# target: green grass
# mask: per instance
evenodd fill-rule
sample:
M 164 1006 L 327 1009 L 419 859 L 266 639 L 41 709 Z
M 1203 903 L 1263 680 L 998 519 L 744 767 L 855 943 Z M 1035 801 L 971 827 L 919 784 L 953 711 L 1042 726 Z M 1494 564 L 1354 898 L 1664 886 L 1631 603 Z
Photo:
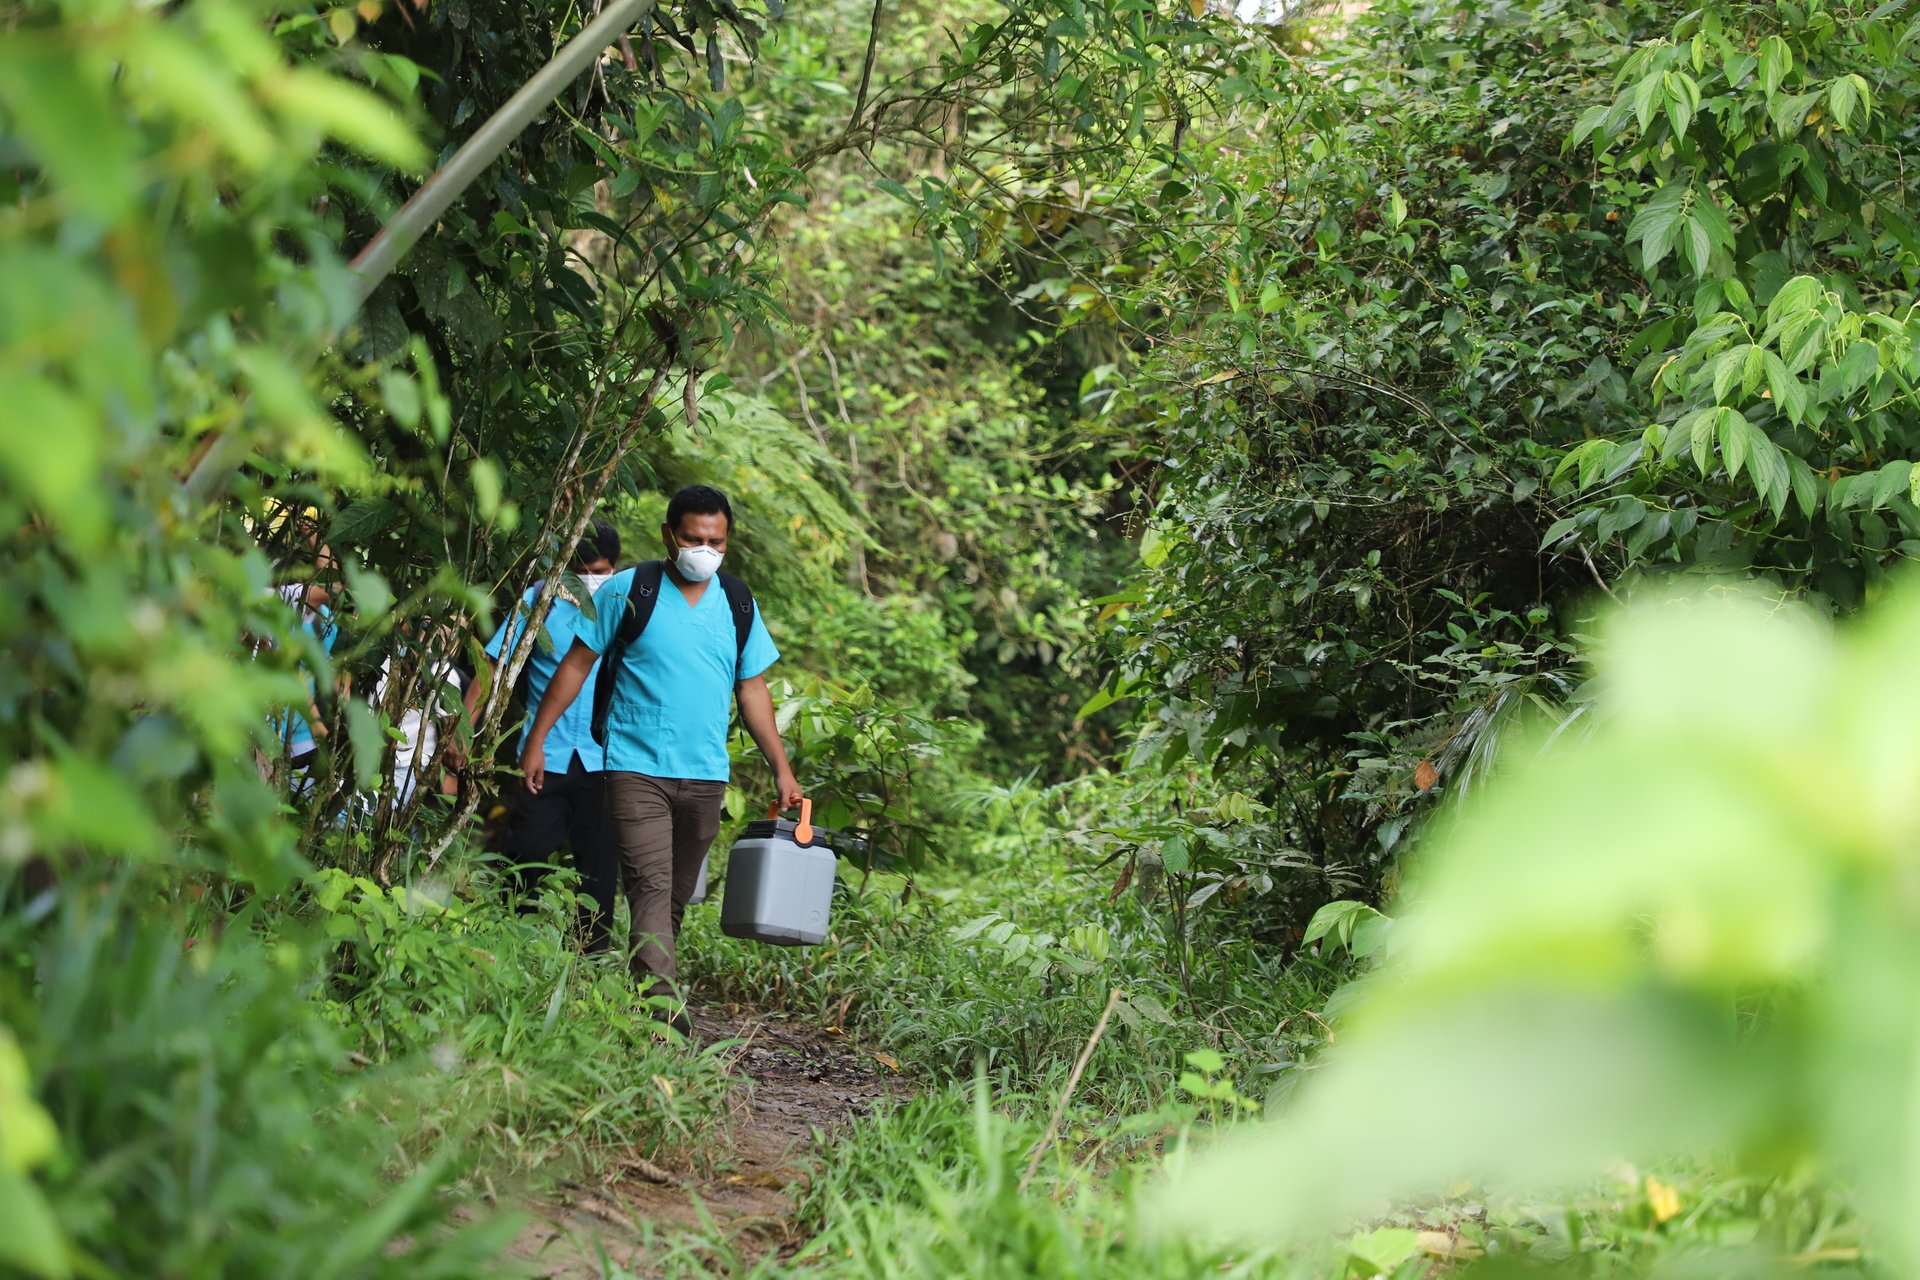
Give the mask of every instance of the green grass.
M 1120 988 L 1126 1001 L 1098 1044 L 1077 1093 L 1085 1101 L 1116 1113 L 1153 1108 L 1170 1095 L 1189 1051 L 1212 1047 L 1225 1055 L 1241 1091 L 1262 1098 L 1287 1081 L 1319 1044 L 1323 1030 L 1311 1015 L 1338 979 L 1335 971 L 1314 960 L 1288 965 L 1267 949 L 1207 939 L 1191 997 L 1164 971 L 1162 930 L 1153 910 L 1130 897 L 1112 903 L 1056 853 L 1040 852 L 1033 862 L 920 883 L 909 895 L 899 877 L 875 877 L 863 894 L 852 874 L 837 892 L 828 942 L 817 948 L 780 949 L 732 940 L 719 932 L 717 903 L 691 909 L 682 941 L 683 966 L 707 998 L 785 1008 L 845 1029 L 899 1058 L 915 1074 L 932 1082 L 969 1078 L 980 1068 L 1009 1088 L 1044 1090 L 1060 1082 L 1091 1035 L 1112 989 Z M 998 923 L 973 932 L 989 913 Z
M 448 1191 L 469 1156 L 458 1145 L 418 1143 L 411 1159 L 401 1150 L 415 1120 L 402 1070 L 368 1070 L 312 994 L 319 951 L 298 930 L 247 907 L 234 916 L 181 909 L 153 879 L 124 873 L 96 883 L 76 874 L 25 910 L 0 915 L 0 1023 L 18 1039 L 37 1098 L 59 1127 L 60 1148 L 38 1177 L 70 1268 L 88 1276 L 468 1277 L 484 1273 L 504 1238 L 499 1224 L 454 1231 L 447 1220 Z M 18 888 L 0 878 L 0 898 Z
M 541 1182 L 592 1170 L 633 1148 L 648 1156 L 663 1147 L 700 1152 L 705 1129 L 717 1118 L 728 1084 L 717 1053 L 693 1050 L 665 1029 L 637 999 L 619 956 L 583 957 L 566 937 L 575 906 L 565 877 L 553 877 L 530 915 L 516 912 L 489 875 L 471 875 L 436 889 L 380 889 L 370 882 L 324 871 L 317 896 L 328 935 L 339 940 L 322 1001 L 329 1015 L 370 1061 L 395 1077 L 382 1091 L 405 1119 L 402 1149 L 423 1155 L 453 1142 L 490 1174 L 532 1175 Z

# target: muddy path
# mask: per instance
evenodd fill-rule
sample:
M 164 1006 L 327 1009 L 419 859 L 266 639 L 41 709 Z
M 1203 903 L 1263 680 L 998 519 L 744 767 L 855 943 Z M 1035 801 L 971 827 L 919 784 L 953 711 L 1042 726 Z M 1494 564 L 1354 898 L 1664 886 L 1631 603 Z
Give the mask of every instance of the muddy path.
M 552 1196 L 524 1206 L 534 1219 L 513 1242 L 508 1254 L 542 1280 L 607 1280 L 659 1276 L 670 1253 L 709 1267 L 796 1252 L 806 1241 L 794 1212 L 810 1163 L 823 1152 L 814 1132 L 820 1129 L 828 1142 L 853 1119 L 909 1091 L 888 1067 L 844 1038 L 773 1012 L 709 1005 L 694 1011 L 695 1035 L 702 1045 L 730 1039 L 742 1042 L 727 1052 L 738 1082 L 729 1099 L 729 1118 L 704 1161 L 694 1162 L 691 1152 L 663 1161 L 629 1160 L 592 1185 L 569 1183 Z

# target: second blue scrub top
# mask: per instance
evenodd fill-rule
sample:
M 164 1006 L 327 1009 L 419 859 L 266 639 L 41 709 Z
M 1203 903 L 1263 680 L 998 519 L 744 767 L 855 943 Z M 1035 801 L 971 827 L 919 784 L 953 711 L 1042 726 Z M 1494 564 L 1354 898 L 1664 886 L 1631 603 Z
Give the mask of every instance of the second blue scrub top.
M 545 743 L 546 769 L 561 776 L 569 772 L 576 755 L 587 772 L 599 772 L 605 767 L 603 750 L 591 737 L 593 691 L 598 672 L 597 662 L 586 678 L 577 697 L 551 729 Z M 529 676 L 527 718 L 519 743 L 524 751 L 527 732 L 556 669 L 586 623 L 582 611 L 562 594 L 554 598 L 545 626 L 547 644 L 537 640 L 526 664 Z M 511 651 L 539 593 L 539 586 L 530 587 L 486 647 L 487 655 L 497 660 Z

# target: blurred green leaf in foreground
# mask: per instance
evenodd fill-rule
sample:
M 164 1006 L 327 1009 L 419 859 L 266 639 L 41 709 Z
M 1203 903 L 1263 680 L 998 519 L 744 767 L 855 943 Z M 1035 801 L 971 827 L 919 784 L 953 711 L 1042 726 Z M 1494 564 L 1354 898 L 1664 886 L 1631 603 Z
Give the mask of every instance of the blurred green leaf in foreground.
M 1717 587 L 1625 610 L 1611 622 L 1599 661 L 1602 714 L 1589 734 L 1520 746 L 1499 783 L 1431 838 L 1412 868 L 1386 958 L 1351 1011 L 1325 1064 L 1275 1121 L 1197 1161 L 1163 1204 L 1165 1221 L 1228 1234 L 1282 1236 L 1433 1199 L 1470 1181 L 1490 1194 L 1551 1192 L 1593 1179 L 1618 1162 L 1704 1157 L 1729 1174 L 1814 1174 L 1851 1190 L 1871 1224 L 1875 1252 L 1907 1274 L 1920 1257 L 1920 1019 L 1920 664 L 1920 584 L 1914 584 L 1846 626 L 1748 591 Z

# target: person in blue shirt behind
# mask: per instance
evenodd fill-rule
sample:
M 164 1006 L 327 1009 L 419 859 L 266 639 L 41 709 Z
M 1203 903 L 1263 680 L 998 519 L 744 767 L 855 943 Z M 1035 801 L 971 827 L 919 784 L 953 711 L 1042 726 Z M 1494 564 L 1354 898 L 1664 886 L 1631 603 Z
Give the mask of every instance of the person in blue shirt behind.
M 273 589 L 281 601 L 298 615 L 300 629 L 317 638 L 323 651 L 331 656 L 338 635 L 331 610 L 332 584 L 337 581 L 338 565 L 330 548 L 320 542 L 319 513 L 312 505 L 297 511 L 276 499 L 268 499 L 262 522 L 243 517 L 247 529 L 261 539 L 263 548 L 276 552 L 276 575 L 289 578 Z M 288 782 L 294 795 L 303 795 L 313 784 L 311 769 L 327 731 L 318 701 L 318 688 L 309 674 L 307 699 L 298 706 L 285 708 L 270 719 L 270 728 L 288 765 Z M 257 759 L 263 778 L 272 772 L 272 764 L 261 754 Z M 271 641 L 255 641 L 255 653 Z M 343 676 L 339 683 L 343 693 L 350 685 Z
M 545 868 L 566 844 L 592 906 L 582 903 L 579 924 L 583 949 L 592 955 L 609 949 L 611 914 L 619 887 L 618 855 L 607 815 L 604 780 L 605 753 L 591 735 L 591 698 L 561 708 L 542 731 L 552 769 L 537 783 L 529 777 L 524 793 L 509 797 L 510 812 L 502 850 L 517 863 L 515 873 L 523 891 L 531 897 Z M 544 639 L 537 639 L 525 666 L 527 711 L 531 720 L 548 706 L 556 673 L 587 623 L 583 611 L 562 589 L 548 612 Z M 591 594 L 611 577 L 620 552 L 619 535 L 607 521 L 596 519 L 576 550 L 571 567 Z M 538 598 L 538 584 L 528 589 L 485 648 L 499 679 Z M 472 683 L 466 697 L 470 716 L 479 703 L 480 682 Z M 521 734 L 524 751 L 532 724 Z
M 764 673 L 780 656 L 755 605 L 743 646 L 722 584 L 715 581 L 733 527 L 732 511 L 725 495 L 707 486 L 690 486 L 671 498 L 662 531 L 666 552 L 657 600 L 639 638 L 626 647 L 616 671 L 605 733 L 608 807 L 625 872 L 634 949 L 630 967 L 643 995 L 662 998 L 662 1013 L 685 1034 L 690 1028 L 676 979 L 675 947 L 682 917 L 719 824 L 730 768 L 727 744 L 731 704 L 737 699 L 745 726 L 774 771 L 781 808 L 796 806 L 802 795 L 785 753 Z M 582 627 L 555 673 L 525 741 L 521 761 L 528 787 L 537 793 L 555 783 L 557 725 L 579 705 L 592 708 L 593 696 L 578 697 L 613 642 L 633 591 L 636 569 L 616 574 L 594 597 L 594 622 Z

